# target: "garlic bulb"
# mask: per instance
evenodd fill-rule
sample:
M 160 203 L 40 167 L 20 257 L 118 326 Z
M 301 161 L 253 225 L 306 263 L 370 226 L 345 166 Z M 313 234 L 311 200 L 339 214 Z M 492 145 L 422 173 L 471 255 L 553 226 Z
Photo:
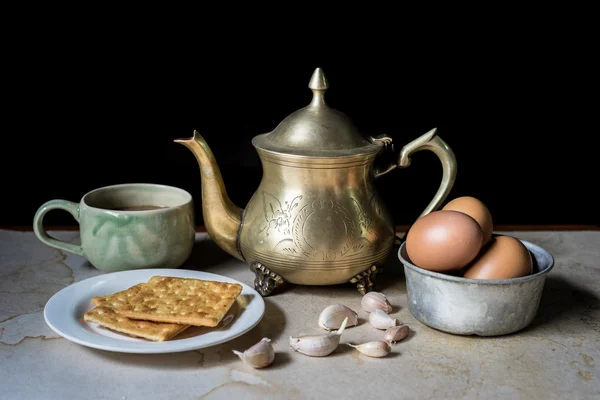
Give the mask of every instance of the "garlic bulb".
M 401 341 L 407 337 L 409 333 L 409 327 L 405 325 L 399 326 L 394 326 L 387 329 L 384 334 L 384 340 L 392 344 L 396 344 L 397 342 Z
M 370 313 L 377 309 L 380 309 L 389 314 L 392 310 L 392 307 L 385 295 L 379 292 L 368 292 L 362 297 L 361 302 L 361 306 L 363 310 Z
M 318 325 L 323 328 L 329 331 L 340 328 L 343 321 L 347 316 L 348 319 L 347 326 L 354 326 L 358 325 L 358 314 L 353 310 L 341 304 L 334 304 L 324 309 L 321 313 L 318 320 Z
M 296 351 L 309 356 L 317 357 L 321 357 L 329 355 L 338 347 L 341 336 L 348 322 L 348 317 L 345 317 L 339 330 L 320 335 L 310 335 L 298 337 L 290 337 L 290 346 Z
M 370 313 L 369 317 L 369 321 L 371 325 L 378 329 L 385 330 L 391 327 L 396 326 L 398 321 L 382 310 L 380 309 L 376 309 Z
M 347 343 L 346 344 L 356 349 L 362 353 L 370 357 L 383 357 L 391 352 L 391 348 L 389 344 L 385 341 L 373 341 L 365 343 L 359 345 L 355 345 Z
M 242 353 L 238 351 L 234 350 L 233 351 L 234 354 L 238 355 L 238 357 L 247 364 L 255 368 L 261 368 L 265 367 L 269 365 L 273 362 L 275 355 L 274 349 L 271 343 L 270 339 L 265 337 L 260 341 Z

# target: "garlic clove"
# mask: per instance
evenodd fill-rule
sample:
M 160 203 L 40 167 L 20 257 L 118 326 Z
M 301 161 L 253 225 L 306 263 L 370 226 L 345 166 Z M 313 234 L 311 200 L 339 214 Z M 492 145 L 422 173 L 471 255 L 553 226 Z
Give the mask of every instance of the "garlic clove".
M 392 344 L 396 344 L 397 342 L 401 341 L 407 337 L 409 333 L 409 327 L 405 325 L 399 326 L 394 326 L 387 329 L 384 334 L 384 340 Z
M 380 309 L 376 309 L 370 313 L 369 317 L 369 321 L 371 325 L 378 329 L 385 330 L 389 328 L 397 325 L 398 321 L 382 310 Z
M 355 348 L 362 353 L 370 357 L 375 357 L 377 358 L 385 356 L 391 352 L 391 346 L 385 341 L 371 341 L 358 345 L 354 345 L 349 343 L 345 343 L 349 346 Z
M 336 349 L 339 344 L 339 336 L 332 337 L 323 335 L 315 335 L 313 336 L 305 336 L 297 338 L 290 337 L 290 346 L 296 351 L 303 354 L 314 357 L 323 357 L 329 355 Z
M 327 306 L 321 313 L 318 320 L 318 325 L 323 328 L 329 331 L 340 328 L 343 321 L 346 317 L 348 318 L 347 327 L 358 325 L 358 315 L 355 311 L 344 305 L 338 304 Z
M 389 314 L 392 310 L 392 306 L 386 296 L 382 293 L 378 292 L 368 292 L 362 297 L 361 301 L 361 305 L 362 309 L 366 312 L 372 312 L 377 309 L 380 309 Z
M 345 329 L 348 322 L 348 317 L 345 317 L 341 325 L 339 330 L 319 335 L 310 335 L 298 337 L 290 337 L 290 345 L 295 351 L 309 356 L 318 357 L 323 357 L 329 355 L 338 347 L 342 333 Z
M 274 361 L 275 353 L 270 339 L 265 337 L 260 341 L 243 352 L 233 350 L 233 353 L 237 355 L 243 361 L 247 364 L 255 368 L 263 368 L 269 365 Z

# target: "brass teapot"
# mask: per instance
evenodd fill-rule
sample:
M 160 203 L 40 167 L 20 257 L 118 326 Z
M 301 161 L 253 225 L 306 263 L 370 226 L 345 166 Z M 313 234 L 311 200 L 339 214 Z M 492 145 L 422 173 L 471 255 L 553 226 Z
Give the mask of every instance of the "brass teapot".
M 202 211 L 206 229 L 212 240 L 229 254 L 248 263 L 256 275 L 254 286 L 262 296 L 267 296 L 278 286 L 286 282 L 304 285 L 329 285 L 355 282 L 362 294 L 373 290 L 375 275 L 392 250 L 395 242 L 395 225 L 374 186 L 374 180 L 398 167 L 409 167 L 411 154 L 423 150 L 430 150 L 438 156 L 443 166 L 442 182 L 435 196 L 420 217 L 438 208 L 450 192 L 456 178 L 456 159 L 451 149 L 436 133 L 435 128 L 404 146 L 400 152 L 398 160 L 381 168 L 374 167 L 377 156 L 390 151 L 392 139 L 384 136 L 364 138 L 345 114 L 328 106 L 325 99 L 328 82 L 322 70 L 317 67 L 308 84 L 314 95 L 310 104 L 289 115 L 271 132 L 255 136 L 252 141 L 262 163 L 263 175 L 259 186 L 244 210 L 233 204 L 227 195 L 220 171 L 212 152 L 203 137 L 195 130 L 192 138 L 174 140 L 192 150 L 200 166 L 202 193 Z

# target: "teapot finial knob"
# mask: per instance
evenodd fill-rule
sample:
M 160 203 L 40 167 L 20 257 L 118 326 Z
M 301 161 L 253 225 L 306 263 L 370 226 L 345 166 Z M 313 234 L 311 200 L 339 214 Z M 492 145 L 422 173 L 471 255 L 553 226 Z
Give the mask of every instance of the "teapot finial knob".
M 309 88 L 313 90 L 324 90 L 328 89 L 328 81 L 322 69 L 320 68 L 316 68 L 310 80 L 309 84 Z
M 312 75 L 308 86 L 313 92 L 313 99 L 311 103 L 312 106 L 325 105 L 324 93 L 329 87 L 327 78 L 321 68 L 316 68 Z

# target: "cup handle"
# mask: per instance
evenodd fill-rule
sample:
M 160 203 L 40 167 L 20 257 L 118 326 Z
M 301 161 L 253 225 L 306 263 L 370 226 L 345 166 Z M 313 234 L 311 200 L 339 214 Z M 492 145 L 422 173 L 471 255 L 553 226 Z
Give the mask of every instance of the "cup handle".
M 46 213 L 54 209 L 59 209 L 67 211 L 79 222 L 79 205 L 80 204 L 65 200 L 58 199 L 54 200 L 51 200 L 43 204 L 37 211 L 34 217 L 33 227 L 36 235 L 40 241 L 49 246 L 70 252 L 77 255 L 84 256 L 83 250 L 81 246 L 69 243 L 53 238 L 47 234 L 43 226 L 43 219 Z

